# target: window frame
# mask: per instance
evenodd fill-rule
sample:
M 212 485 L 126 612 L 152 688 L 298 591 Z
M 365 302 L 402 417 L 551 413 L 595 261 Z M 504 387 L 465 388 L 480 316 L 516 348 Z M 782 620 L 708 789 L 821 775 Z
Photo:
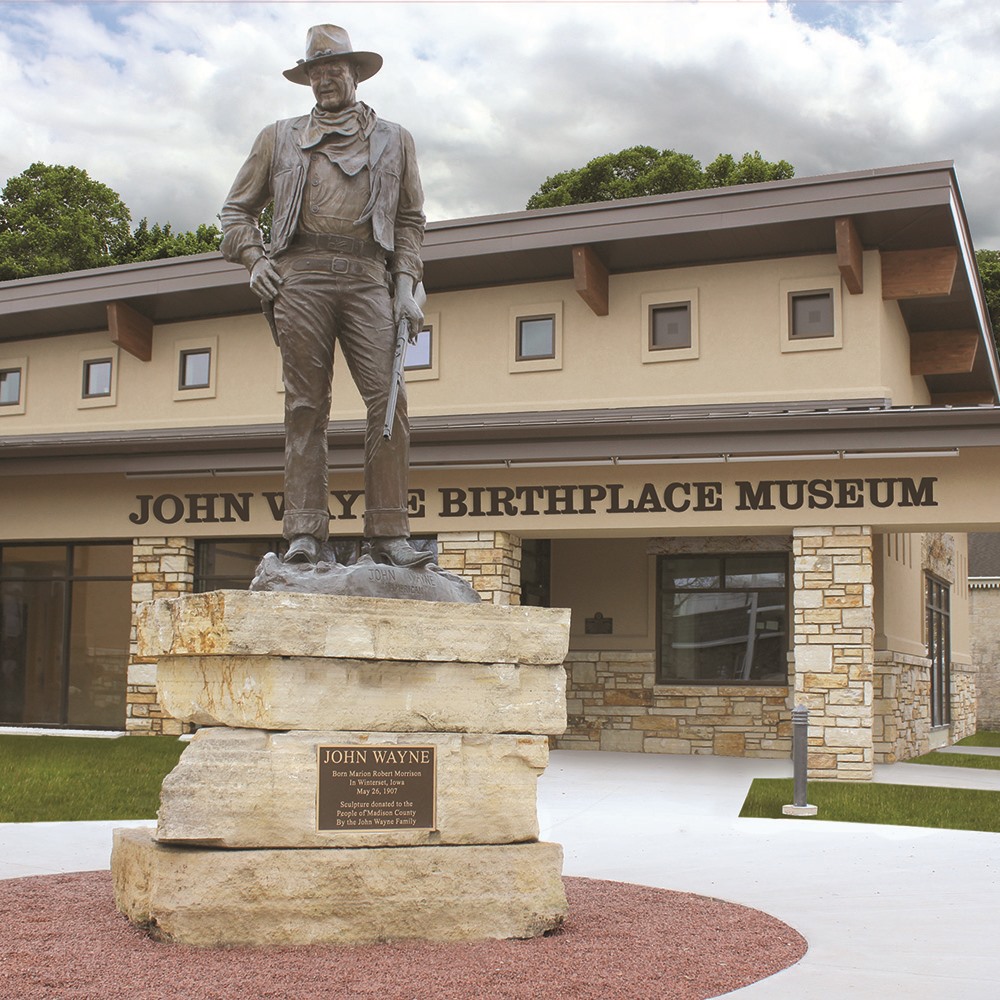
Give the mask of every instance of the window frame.
M 220 362 L 217 336 L 204 336 L 197 339 L 176 341 L 174 345 L 174 350 L 176 378 L 173 391 L 173 400 L 180 401 L 214 398 L 216 396 L 217 376 Z M 184 359 L 189 355 L 203 352 L 209 353 L 209 379 L 206 385 L 183 386 L 182 381 Z
M 770 550 L 762 552 L 733 551 L 697 553 L 678 552 L 658 554 L 655 561 L 656 641 L 655 684 L 659 687 L 762 687 L 787 688 L 790 684 L 788 658 L 792 645 L 793 620 L 792 591 L 793 580 L 790 552 L 780 550 Z M 723 584 L 726 576 L 726 561 L 730 559 L 782 559 L 784 566 L 784 640 L 780 652 L 784 669 L 784 677 L 776 680 L 737 677 L 701 679 L 665 676 L 664 626 L 665 594 L 684 593 L 745 594 L 778 588 L 689 588 L 666 590 L 663 585 L 663 568 L 665 562 L 678 559 L 716 561 L 720 564 Z
M 553 302 L 527 304 L 511 307 L 509 313 L 509 336 L 508 369 L 509 373 L 531 372 L 560 370 L 563 366 L 563 302 Z M 522 356 L 520 352 L 520 329 L 522 321 L 551 319 L 553 324 L 553 353 L 548 356 Z
M 119 371 L 120 353 L 118 347 L 112 346 L 80 352 L 79 358 L 80 362 L 80 394 L 77 400 L 77 408 L 83 409 L 117 406 L 117 388 Z M 102 362 L 110 363 L 109 392 L 101 394 L 87 394 L 88 376 L 90 366 Z
M 842 280 L 839 274 L 829 274 L 806 278 L 782 279 L 779 283 L 779 310 L 780 349 L 784 353 L 839 349 L 843 348 Z M 834 332 L 830 335 L 806 337 L 793 337 L 793 321 L 792 314 L 794 297 L 803 295 L 827 293 L 831 295 Z
M 930 672 L 930 723 L 932 728 L 950 726 L 952 720 L 951 703 L 951 672 L 952 660 L 951 637 L 951 583 L 925 570 L 924 577 L 924 635 Z
M 642 348 L 641 359 L 643 364 L 670 362 L 698 359 L 700 355 L 699 304 L 699 288 L 686 288 L 647 292 L 640 295 Z M 690 324 L 690 344 L 686 347 L 669 348 L 653 346 L 653 310 L 660 308 L 667 308 L 688 305 Z
M 437 380 L 439 375 L 440 337 L 441 321 L 439 313 L 425 313 L 424 322 L 421 332 L 430 332 L 430 362 L 427 366 L 413 367 L 404 366 L 404 376 L 407 383 L 422 381 Z

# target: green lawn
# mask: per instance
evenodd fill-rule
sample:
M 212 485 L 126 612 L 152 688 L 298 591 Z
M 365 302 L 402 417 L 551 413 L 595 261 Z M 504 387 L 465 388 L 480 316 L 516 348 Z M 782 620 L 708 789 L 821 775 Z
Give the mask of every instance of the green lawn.
M 155 818 L 159 803 L 159 791 L 163 778 L 175 765 L 186 744 L 175 737 L 127 737 L 116 739 L 0 734 L 0 822 L 21 822 Z
M 870 782 L 811 782 L 808 786 L 808 803 L 817 806 L 819 820 L 884 824 L 1000 832 L 1000 792 L 976 790 L 883 784 Z M 793 778 L 783 779 L 754 779 L 740 814 L 745 817 L 782 818 L 782 806 L 793 802 Z
M 995 747 L 1000 748 L 1000 732 L 990 731 L 982 731 L 958 741 L 955 745 L 960 746 Z
M 1000 770 L 1000 756 L 992 756 L 969 754 L 959 754 L 935 752 L 931 752 L 924 755 L 902 762 L 907 763 L 992 770 Z

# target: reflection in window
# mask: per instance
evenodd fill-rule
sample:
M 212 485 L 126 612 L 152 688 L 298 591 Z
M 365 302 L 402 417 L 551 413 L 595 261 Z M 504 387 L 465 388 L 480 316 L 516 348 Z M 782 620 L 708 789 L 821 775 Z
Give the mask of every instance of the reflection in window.
M 795 292 L 789 294 L 790 321 L 789 326 L 791 339 L 804 339 L 834 337 L 834 320 L 833 291 L 828 289 L 819 291 Z
M 539 317 L 522 317 L 517 319 L 517 334 L 516 357 L 518 361 L 536 359 L 555 358 L 555 316 L 541 316 Z
M 89 360 L 84 362 L 83 379 L 83 398 L 93 398 L 111 396 L 112 359 L 105 359 Z
M 197 349 L 181 351 L 180 356 L 179 389 L 187 389 L 206 388 L 210 387 L 211 363 L 211 349 Z
M 20 368 L 0 370 L 0 406 L 7 405 L 19 405 L 21 397 L 21 388 L 22 372 Z
M 433 333 L 432 328 L 428 326 L 421 330 L 414 341 L 408 343 L 404 366 L 406 370 L 415 370 L 428 369 L 432 367 L 432 345 Z
M 779 553 L 659 557 L 659 626 L 658 683 L 748 684 L 787 684 L 788 612 L 787 579 L 787 556 Z

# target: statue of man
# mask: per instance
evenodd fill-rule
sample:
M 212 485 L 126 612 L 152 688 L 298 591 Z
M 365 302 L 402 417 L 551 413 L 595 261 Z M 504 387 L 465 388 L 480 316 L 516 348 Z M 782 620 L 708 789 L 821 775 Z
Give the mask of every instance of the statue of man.
M 424 319 L 413 293 L 422 276 L 423 200 L 412 137 L 401 126 L 381 119 L 356 97 L 356 85 L 380 71 L 383 57 L 373 52 L 353 51 L 347 31 L 335 25 L 317 25 L 308 30 L 306 56 L 283 74 L 290 81 L 311 87 L 317 103 L 309 114 L 265 126 L 238 174 L 221 213 L 224 257 L 248 267 L 251 287 L 261 299 L 281 353 L 285 391 L 285 469 L 283 534 L 289 541 L 285 562 L 317 563 L 329 533 L 327 441 L 335 340 L 368 409 L 365 443 L 365 537 L 373 560 L 401 567 L 419 567 L 433 557 L 414 549 L 408 541 L 407 486 L 409 430 L 405 394 L 401 386 L 391 436 L 383 439 L 398 325 L 404 320 L 419 331 Z M 259 226 L 260 212 L 273 201 L 271 244 L 265 249 Z

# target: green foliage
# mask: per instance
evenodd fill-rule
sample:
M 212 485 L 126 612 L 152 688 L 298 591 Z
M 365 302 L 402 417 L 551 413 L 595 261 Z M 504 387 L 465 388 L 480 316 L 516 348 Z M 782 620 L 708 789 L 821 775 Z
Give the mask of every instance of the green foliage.
M 130 237 L 130 213 L 118 194 L 77 167 L 49 166 L 37 161 L 19 175 L 8 180 L 0 196 L 0 280 L 104 266 L 117 262 Z
M 1000 832 L 1000 792 L 968 789 L 852 782 L 811 782 L 808 787 L 808 802 L 818 807 L 818 820 Z M 793 778 L 783 779 L 754 779 L 740 813 L 740 817 L 783 818 L 782 806 L 793 802 Z M 812 817 L 798 817 L 795 822 L 809 822 Z
M 646 146 L 637 146 L 595 158 L 583 167 L 562 172 L 546 179 L 527 204 L 528 209 L 534 209 L 672 193 L 683 191 L 785 179 L 794 176 L 794 168 L 784 160 L 774 163 L 764 160 L 759 151 L 744 154 L 738 162 L 731 154 L 721 154 L 703 171 L 700 162 L 690 155 Z
M 1000 250 L 977 250 L 976 255 L 977 263 L 985 294 L 986 302 L 990 315 L 994 336 L 1000 351 Z
M 164 777 L 175 765 L 186 744 L 175 737 L 127 737 L 115 739 L 17 735 L 2 735 L 0 739 L 0 822 L 68 821 L 154 818 L 159 804 L 159 790 Z
M 906 763 L 939 766 L 962 767 L 975 769 L 1000 770 L 1000 756 L 987 755 L 932 752 L 904 761 Z
M 213 224 L 202 224 L 194 231 L 174 233 L 170 223 L 150 225 L 145 217 L 133 231 L 130 211 L 114 190 L 89 176 L 86 171 L 74 166 L 48 165 L 38 162 L 7 182 L 0 195 L 0 281 L 142 261 L 218 251 L 222 231 Z

